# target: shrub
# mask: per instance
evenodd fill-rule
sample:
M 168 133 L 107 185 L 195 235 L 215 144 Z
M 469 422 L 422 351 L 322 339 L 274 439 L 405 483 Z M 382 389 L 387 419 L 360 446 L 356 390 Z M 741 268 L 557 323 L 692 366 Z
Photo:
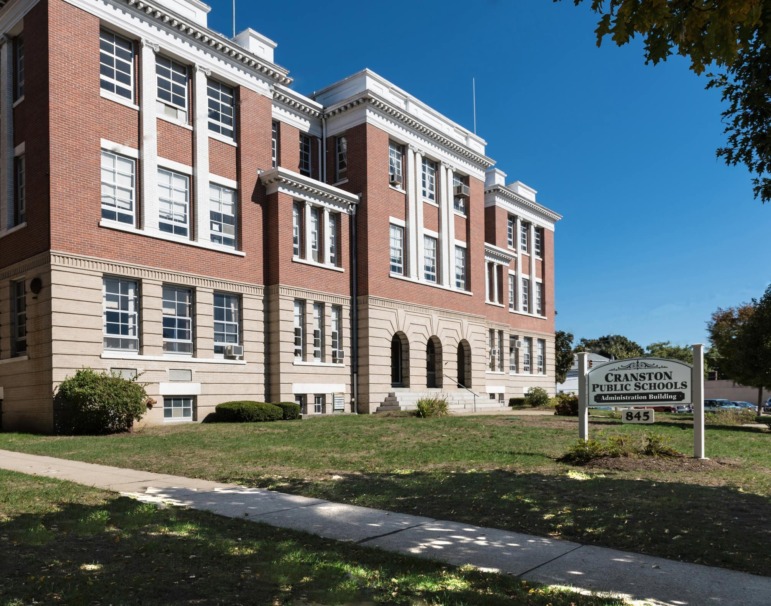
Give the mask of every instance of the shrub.
M 752 423 L 756 420 L 756 413 L 750 410 L 716 410 L 715 412 L 705 412 L 705 423 L 709 425 L 726 426 L 735 426 Z
M 766 424 L 770 430 L 771 428 L 771 416 L 763 415 L 762 416 L 758 416 L 755 418 L 755 422 L 762 424 Z
M 556 402 L 555 409 L 555 415 L 566 416 L 578 416 L 579 412 L 579 401 L 577 395 L 568 393 L 558 393 L 555 398 Z
M 567 453 L 557 459 L 560 462 L 568 463 L 576 465 L 584 465 L 595 459 L 606 456 L 606 450 L 602 443 L 595 440 L 590 439 L 585 441 L 581 439 L 577 442 L 569 449 Z
M 68 377 L 60 384 L 54 397 L 55 423 L 55 432 L 63 434 L 108 434 L 129 431 L 135 421 L 140 420 L 146 411 L 147 395 L 143 385 L 133 380 L 128 380 L 116 375 L 88 368 L 84 368 L 77 371 L 74 376 Z
M 282 409 L 283 415 L 283 420 L 293 420 L 301 418 L 301 408 L 299 404 L 292 402 L 278 402 L 273 405 L 277 406 Z
M 446 398 L 437 396 L 421 398 L 417 403 L 417 416 L 423 418 L 445 416 L 449 415 L 448 406 Z
M 284 414 L 282 408 L 274 404 L 251 401 L 234 401 L 218 404 L 215 408 L 217 422 L 264 422 L 281 420 Z
M 509 399 L 509 406 L 519 408 L 524 407 L 525 403 L 525 398 L 523 397 L 513 397 Z
M 668 440 L 663 436 L 655 434 L 647 434 L 644 439 L 644 443 L 641 452 L 643 455 L 657 457 L 679 457 L 683 455 L 673 448 L 672 448 Z
M 532 387 L 526 392 L 524 400 L 526 405 L 533 407 L 546 406 L 548 405 L 550 399 L 546 390 L 540 387 Z
M 680 457 L 685 456 L 672 448 L 664 437 L 656 434 L 647 434 L 641 439 L 634 440 L 628 436 L 611 436 L 604 440 L 580 440 L 571 447 L 566 454 L 556 460 L 577 465 L 584 465 L 595 459 L 601 458 L 640 457 Z

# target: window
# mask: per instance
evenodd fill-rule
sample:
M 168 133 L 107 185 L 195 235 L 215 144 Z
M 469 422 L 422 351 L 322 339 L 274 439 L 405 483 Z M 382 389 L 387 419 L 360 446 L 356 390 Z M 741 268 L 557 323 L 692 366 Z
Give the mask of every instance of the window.
M 437 265 L 437 239 L 430 236 L 424 236 L 424 276 L 426 281 L 432 282 L 436 283 L 438 270 Z
M 24 355 L 27 351 L 27 327 L 26 294 L 25 281 L 21 281 L 11 282 L 11 356 L 15 357 Z
M 332 363 L 338 364 L 342 364 L 344 360 L 342 323 L 342 307 L 334 304 L 331 308 L 331 337 Z
M 545 340 L 541 339 L 537 339 L 536 358 L 536 372 L 539 374 L 545 374 Z
M 236 194 L 235 190 L 215 184 L 210 183 L 210 240 L 215 243 L 230 247 L 236 248 L 236 230 L 237 226 L 236 213 Z
M 522 366 L 522 371 L 525 373 L 531 373 L 532 343 L 532 338 L 528 337 L 524 337 L 524 348 Z
M 522 278 L 522 286 L 521 290 L 522 300 L 522 311 L 526 312 L 530 311 L 530 278 Z
M 510 335 L 509 342 L 509 371 L 513 373 L 518 373 L 519 359 L 518 335 Z
M 455 246 L 455 287 L 462 290 L 467 290 L 467 274 L 466 276 L 467 260 L 466 256 L 467 252 L 465 247 Z
M 104 348 L 110 350 L 138 351 L 139 338 L 138 285 L 136 281 L 117 278 L 104 278 L 103 282 L 104 322 Z
M 347 141 L 346 137 L 336 137 L 335 152 L 336 181 L 340 181 L 347 177 Z
M 193 402 L 193 398 L 189 397 L 164 397 L 163 411 L 164 421 L 170 422 L 194 421 L 193 413 L 194 407 Z
M 294 300 L 294 356 L 296 360 L 304 360 L 306 347 L 305 338 L 305 311 L 306 305 L 304 300 Z
M 101 89 L 129 100 L 134 101 L 134 49 L 131 41 L 107 31 L 103 30 L 100 33 L 100 83 Z
M 468 186 L 465 178 L 457 173 L 453 173 L 453 203 L 455 211 L 466 216 L 466 205 Z
M 535 313 L 538 315 L 543 315 L 544 310 L 543 307 L 543 283 L 538 281 L 535 285 Z
M 297 258 L 304 258 L 303 234 L 304 218 L 304 205 L 300 202 L 293 202 L 293 256 Z
M 103 150 L 101 158 L 101 214 L 102 218 L 132 225 L 135 225 L 135 195 L 136 187 L 135 160 L 127 157 Z
M 513 311 L 516 310 L 516 275 L 512 274 L 509 274 L 508 279 L 508 302 L 509 310 Z
M 300 406 L 300 409 L 303 414 L 307 414 L 307 410 L 306 408 L 307 404 L 307 400 L 306 395 L 295 394 L 295 403 Z
M 162 292 L 163 326 L 163 348 L 164 352 L 189 354 L 193 352 L 193 340 L 192 317 L 193 300 L 192 290 L 178 287 L 164 286 Z
M 396 225 L 390 225 L 390 272 L 399 275 L 404 275 L 404 228 Z
M 507 243 L 509 248 L 515 248 L 516 224 L 516 217 L 512 215 L 508 215 L 507 226 Z
M 520 228 L 520 246 L 523 253 L 529 253 L 529 238 L 530 224 L 522 221 Z
M 313 261 L 318 263 L 322 262 L 321 248 L 322 228 L 322 209 L 315 207 L 311 207 L 310 218 L 310 232 L 311 258 Z
M 159 227 L 161 231 L 181 236 L 189 236 L 189 177 L 185 175 L 168 170 L 158 168 L 159 221 Z
M 14 158 L 14 175 L 13 182 L 14 186 L 13 207 L 13 225 L 20 225 L 26 222 L 26 163 L 24 154 Z
M 325 405 L 325 394 L 314 394 L 314 413 L 320 414 L 324 413 Z
M 317 362 L 323 362 L 325 358 L 324 354 L 325 342 L 324 319 L 324 303 L 313 303 L 313 359 Z
M 272 121 L 271 157 L 272 167 L 274 168 L 278 167 L 280 155 L 279 157 L 280 150 L 279 143 L 279 132 L 280 134 L 279 123 L 276 121 Z
M 489 329 L 488 334 L 489 367 L 489 371 L 503 371 L 503 359 L 502 355 L 503 341 L 503 331 L 493 329 Z
M 224 354 L 227 346 L 240 344 L 240 299 L 237 295 L 214 292 L 214 354 Z
M 329 246 L 327 259 L 328 263 L 334 266 L 340 266 L 339 251 L 340 213 L 329 213 L 328 218 L 328 223 L 327 227 L 328 233 L 328 242 Z
M 403 147 L 397 143 L 389 142 L 389 182 L 393 185 L 401 187 L 404 183 L 403 176 Z
M 428 159 L 424 158 L 422 162 L 422 194 L 423 198 L 433 202 L 436 202 L 436 171 L 437 167 L 436 163 Z
M 543 228 L 537 227 L 534 231 L 534 246 L 535 254 L 538 258 L 543 256 Z
M 210 131 L 217 133 L 230 138 L 234 138 L 235 105 L 234 100 L 234 89 L 226 85 L 213 80 L 208 80 L 207 88 L 208 100 L 208 125 Z
M 299 170 L 301 174 L 310 177 L 312 168 L 311 161 L 311 139 L 308 135 L 300 134 L 300 147 Z
M 156 60 L 157 92 L 157 97 L 165 114 L 181 121 L 187 121 L 188 99 L 188 72 L 187 67 L 170 59 L 158 56 Z
M 24 96 L 25 82 L 25 65 L 24 42 L 23 37 L 19 36 L 14 39 L 13 44 L 13 60 L 14 64 L 13 75 L 13 100 L 16 101 Z

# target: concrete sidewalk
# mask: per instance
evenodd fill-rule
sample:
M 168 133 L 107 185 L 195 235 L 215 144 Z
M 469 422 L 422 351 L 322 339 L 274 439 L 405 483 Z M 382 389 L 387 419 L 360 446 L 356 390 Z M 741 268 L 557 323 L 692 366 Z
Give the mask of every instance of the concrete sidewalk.
M 637 602 L 677 606 L 728 605 L 759 606 L 771 603 L 771 578 L 574 543 L 470 525 L 329 502 L 322 500 L 233 485 L 0 450 L 0 468 L 29 474 L 56 478 L 113 491 L 145 501 L 160 502 L 209 511 L 219 515 L 266 523 L 273 526 L 304 531 L 324 537 L 459 565 L 470 564 L 483 569 L 499 571 L 539 583 L 570 586 L 582 591 L 606 592 Z

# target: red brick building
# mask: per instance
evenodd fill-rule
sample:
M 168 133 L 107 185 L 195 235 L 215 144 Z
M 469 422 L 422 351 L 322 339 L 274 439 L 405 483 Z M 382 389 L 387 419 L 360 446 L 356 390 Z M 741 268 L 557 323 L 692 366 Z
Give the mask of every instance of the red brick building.
M 206 28 L 208 6 L 196 0 L 0 0 L 0 402 L 4 429 L 52 430 L 52 392 L 63 379 L 84 366 L 140 377 L 157 404 L 145 417 L 150 423 L 202 420 L 218 402 L 236 399 L 300 402 L 306 413 L 373 412 L 381 406 L 413 407 L 420 396 L 441 392 L 457 411 L 496 406 L 536 385 L 554 391 L 554 226 L 560 216 L 536 202 L 536 192 L 518 181 L 510 185 L 485 154 L 485 141 L 372 72 L 362 71 L 309 97 L 291 90 L 288 72 L 274 63 L 275 43 L 249 29 L 230 40 Z

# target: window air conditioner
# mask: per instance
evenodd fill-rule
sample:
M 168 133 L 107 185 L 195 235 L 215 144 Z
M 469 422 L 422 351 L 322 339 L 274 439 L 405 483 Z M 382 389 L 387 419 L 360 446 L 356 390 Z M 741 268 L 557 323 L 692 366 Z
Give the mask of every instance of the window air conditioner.
M 402 183 L 402 176 L 394 173 L 390 173 L 389 178 L 389 183 L 392 185 L 401 185 Z
M 454 195 L 457 197 L 461 197 L 468 198 L 470 193 L 469 186 L 465 184 L 456 184 L 454 190 Z
M 516 340 L 515 343 L 515 348 L 520 349 L 523 347 L 523 341 L 521 340 Z
M 243 346 L 239 345 L 229 345 L 225 347 L 224 354 L 226 358 L 239 359 L 243 358 Z

